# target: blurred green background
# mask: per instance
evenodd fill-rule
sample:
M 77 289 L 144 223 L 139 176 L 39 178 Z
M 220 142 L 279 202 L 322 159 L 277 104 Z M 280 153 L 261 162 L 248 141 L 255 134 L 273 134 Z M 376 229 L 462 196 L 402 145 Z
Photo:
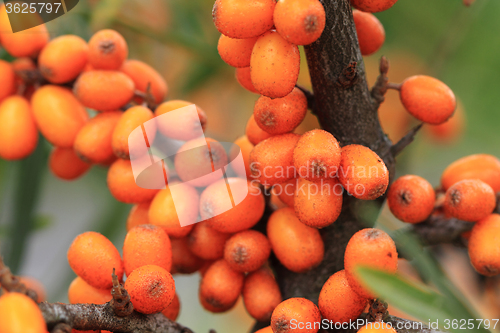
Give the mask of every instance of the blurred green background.
M 461 101 L 466 119 L 463 136 L 449 144 L 439 143 L 424 130 L 399 159 L 398 174 L 413 173 L 423 176 L 437 186 L 442 170 L 455 159 L 473 153 L 487 153 L 500 156 L 500 85 L 498 79 L 500 71 L 500 6 L 499 0 L 479 0 L 469 9 L 459 0 L 399 0 L 392 9 L 376 15 L 386 28 L 386 43 L 378 53 L 365 59 L 370 83 L 375 81 L 378 58 L 384 54 L 391 62 L 390 80 L 398 83 L 408 76 L 424 73 L 437 77 L 449 85 Z M 130 57 L 142 60 L 153 66 L 168 80 L 170 99 L 186 99 L 200 106 L 208 115 L 208 135 L 220 140 L 231 141 L 242 135 L 257 96 L 242 89 L 234 78 L 234 70 L 219 59 L 216 48 L 219 34 L 213 25 L 211 15 L 213 0 L 81 0 L 78 6 L 68 14 L 48 24 L 52 37 L 64 34 L 76 34 L 88 39 L 97 29 L 112 28 L 121 32 L 129 43 Z M 110 237 L 120 250 L 125 234 L 125 220 L 131 206 L 115 202 L 106 188 L 106 170 L 97 166 L 79 180 L 69 183 L 57 179 L 47 170 L 45 158 L 50 148 L 44 143 L 35 155 L 24 161 L 8 163 L 0 159 L 0 246 L 7 262 L 17 273 L 37 278 L 46 286 L 49 301 L 67 301 L 67 289 L 74 276 L 66 261 L 66 251 L 75 236 L 83 231 L 96 230 Z M 205 312 L 197 300 L 198 276 L 175 276 L 181 303 L 180 322 L 199 332 L 214 328 L 218 333 L 247 331 L 252 322 L 240 304 L 228 314 L 216 315 Z M 389 115 L 383 126 L 400 135 L 407 131 L 413 122 L 397 102 L 397 94 L 391 94 L 384 107 Z M 455 262 L 467 262 L 462 253 L 445 252 L 445 256 L 451 256 Z M 300 84 L 308 85 L 306 64 L 303 58 Z M 301 131 L 316 125 L 313 117 L 309 115 Z M 457 266 L 444 267 L 454 277 Z M 10 58 L 1 50 L 0 54 L 5 60 Z M 467 293 L 473 298 L 476 291 Z M 467 277 L 472 273 L 460 272 Z

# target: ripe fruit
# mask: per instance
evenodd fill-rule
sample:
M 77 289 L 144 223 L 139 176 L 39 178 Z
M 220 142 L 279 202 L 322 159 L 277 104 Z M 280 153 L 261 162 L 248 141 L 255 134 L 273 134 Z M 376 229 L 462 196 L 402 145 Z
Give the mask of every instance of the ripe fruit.
M 343 323 L 353 321 L 358 318 L 365 308 L 368 300 L 360 296 L 355 292 L 351 288 L 346 277 L 345 270 L 341 270 L 330 277 L 323 286 L 319 295 L 318 306 L 323 318 L 327 319 L 336 323 Z
M 256 333 L 273 333 L 273 331 L 271 327 L 272 326 L 268 326 L 266 327 L 261 329 L 255 332 Z
M 336 178 L 314 182 L 299 178 L 294 200 L 294 206 L 297 217 L 301 222 L 310 227 L 318 228 L 322 228 L 332 224 L 336 221 L 341 212 L 343 199 L 343 189 Z
M 359 231 L 351 237 L 347 245 L 344 257 L 344 263 L 345 271 L 350 287 L 359 295 L 364 298 L 375 298 L 372 294 L 364 285 L 360 280 L 356 272 L 356 268 L 361 265 L 383 270 L 389 273 L 395 273 L 398 265 L 398 255 L 394 241 L 384 232 L 377 229 L 368 228 Z
M 149 86 L 150 92 L 153 96 L 156 103 L 159 104 L 164 100 L 168 92 L 168 87 L 164 78 L 153 68 L 144 62 L 137 60 L 126 60 L 120 70 L 121 71 L 131 78 L 135 85 L 135 89 L 145 93 L 146 93 Z
M 128 47 L 126 42 L 122 35 L 116 31 L 111 29 L 106 29 L 96 32 L 89 41 L 89 57 L 88 59 L 91 66 L 95 69 L 114 70 L 118 70 L 126 59 L 128 55 Z
M 126 228 L 127 232 L 131 230 L 132 228 L 136 226 L 145 224 L 149 224 L 148 214 L 151 202 L 142 202 L 144 203 L 137 204 L 132 207 L 129 213 L 126 224 Z
M 89 304 L 104 304 L 108 302 L 112 299 L 111 290 L 109 289 L 98 289 L 93 287 L 86 282 L 82 278 L 77 276 L 72 282 L 69 287 L 68 292 L 68 297 L 70 304 L 88 303 Z
M 307 132 L 301 136 L 294 150 L 293 157 L 294 165 L 298 173 L 299 177 L 312 181 L 319 181 L 323 179 L 327 179 L 336 177 L 339 167 L 341 159 L 341 149 L 339 143 L 333 135 L 326 131 L 320 129 L 316 129 Z
M 356 10 L 353 10 L 353 16 L 357 34 L 360 50 L 362 55 L 367 56 L 372 54 L 376 52 L 381 48 L 384 43 L 385 39 L 385 31 L 380 21 L 373 14 L 360 11 Z
M 7 97 L 15 93 L 16 85 L 16 77 L 14 69 L 12 65 L 6 61 L 0 59 L 0 103 Z
M 246 135 L 244 135 L 235 140 L 234 145 L 230 148 L 229 158 L 231 166 L 235 172 L 239 177 L 251 177 L 250 165 L 249 162 L 251 150 L 253 149 L 254 145 L 251 143 Z M 239 164 L 240 163 L 233 162 L 240 152 L 242 156 L 243 160 L 243 165 Z
M 359 199 L 366 200 L 373 200 L 384 194 L 388 186 L 389 180 L 389 173 L 385 164 L 379 156 L 370 149 L 364 146 L 355 144 L 342 147 L 340 169 L 339 167 L 338 177 L 342 185 L 350 194 Z
M 277 2 L 273 17 L 275 26 L 278 33 L 289 42 L 298 45 L 307 45 L 316 41 L 321 35 L 325 26 L 325 11 L 320 1 L 316 0 L 279 0 Z
M 24 97 L 18 96 L 11 96 L 0 102 L 0 157 L 7 160 L 16 160 L 24 158 L 30 155 L 36 148 L 38 141 L 38 133 L 32 113 L 30 103 Z
M 445 122 L 439 125 L 429 125 L 424 126 L 425 133 L 429 136 L 431 140 L 436 142 L 445 144 L 449 143 L 453 143 L 459 140 L 463 133 L 465 128 L 466 120 L 465 112 L 462 105 L 458 101 L 457 107 L 453 115 Z
M 175 284 L 174 280 L 169 272 L 163 268 L 155 265 L 145 265 L 134 270 L 127 278 L 125 282 L 124 287 L 130 295 L 131 301 L 135 310 L 141 313 L 146 314 L 158 313 L 166 309 L 172 301 L 175 295 Z
M 398 0 L 351 0 L 351 5 L 357 9 L 358 9 L 365 12 L 370 12 L 372 13 L 377 12 L 384 11 L 392 7 L 397 1 Z
M 243 287 L 244 276 L 243 274 L 232 269 L 226 261 L 221 259 L 212 264 L 205 273 L 201 281 L 199 292 L 199 298 L 202 305 L 208 311 L 216 313 L 220 312 L 224 312 L 232 308 L 238 299 Z
M 236 68 L 235 71 L 235 76 L 239 84 L 244 88 L 249 91 L 253 93 L 258 93 L 258 92 L 253 85 L 250 74 L 250 67 L 245 67 L 243 68 Z
M 233 269 L 242 272 L 252 272 L 260 268 L 268 259 L 271 251 L 271 247 L 269 241 L 266 236 L 259 232 L 254 230 L 247 230 L 238 233 L 232 236 L 226 241 L 224 249 L 224 258 Z
M 274 193 L 276 194 L 283 203 L 290 207 L 294 207 L 294 203 L 296 191 L 298 183 L 299 178 L 294 178 L 284 183 L 283 183 L 275 185 L 273 188 Z
M 223 257 L 226 240 L 232 235 L 220 232 L 212 228 L 205 222 L 201 222 L 196 224 L 195 224 L 193 229 L 187 237 L 189 250 L 197 257 L 208 260 L 215 260 Z
M 252 114 L 249 119 L 246 126 L 246 130 L 245 133 L 249 141 L 254 145 L 256 145 L 262 141 L 266 139 L 271 137 L 272 135 L 266 132 L 257 125 L 254 115 Z
M 292 271 L 297 273 L 304 272 L 316 266 L 323 260 L 324 252 L 324 244 L 322 239 L 318 230 L 307 226 L 299 221 L 292 208 L 286 207 L 276 211 L 270 216 L 267 227 L 267 235 L 273 251 L 280 262 L 287 268 Z
M 75 273 L 87 282 L 90 286 L 100 289 L 109 289 L 113 286 L 112 279 L 113 267 L 119 279 L 123 276 L 124 268 L 119 252 L 109 239 L 99 233 L 90 231 L 81 234 L 76 237 L 69 248 L 67 255 L 69 264 Z
M 319 324 L 321 321 L 321 315 L 317 306 L 309 300 L 304 298 L 294 297 L 281 302 L 273 311 L 271 319 L 271 326 L 274 333 L 316 333 L 319 329 Z
M 372 322 L 367 324 L 358 331 L 358 333 L 377 333 L 381 332 L 390 333 L 397 333 L 397 331 L 391 326 L 393 325 L 389 323 L 379 322 Z
M 226 184 L 226 180 L 222 179 L 212 184 L 203 191 L 200 198 L 200 214 L 202 219 L 207 220 L 208 225 L 218 231 L 228 233 L 233 233 L 248 229 L 254 226 L 260 219 L 264 213 L 265 205 L 265 201 L 260 188 L 245 179 L 237 178 L 228 178 Z
M 9 292 L 0 296 L 0 332 L 5 333 L 17 333 L 21 332 L 26 333 L 43 333 L 47 332 L 47 329 L 44 318 L 36 303 L 26 295 L 15 292 Z
M 471 262 L 475 269 L 481 274 L 487 276 L 493 276 L 500 273 L 500 249 L 498 245 L 500 241 L 500 214 L 492 214 L 487 217 L 477 222 L 474 226 L 468 242 L 468 250 Z
M 400 220 L 409 223 L 418 223 L 427 219 L 433 211 L 436 198 L 435 192 L 430 183 L 423 178 L 415 175 L 407 175 L 397 179 L 391 186 L 389 189 L 387 197 L 388 205 L 392 213 Z
M 306 115 L 308 105 L 307 100 L 303 92 L 297 88 L 293 88 L 291 93 L 282 98 L 272 99 L 263 95 L 256 101 L 254 109 L 254 118 L 258 126 L 266 132 L 274 135 L 287 133 L 293 131 L 303 120 Z
M 181 274 L 190 274 L 195 272 L 199 270 L 205 262 L 204 260 L 194 255 L 189 248 L 188 243 L 188 237 L 178 238 L 179 239 L 173 238 L 171 239 L 172 251 L 172 274 L 178 273 Z
M 491 186 L 495 193 L 500 192 L 500 161 L 494 156 L 486 154 L 477 154 L 473 155 L 470 155 L 457 160 L 448 166 L 444 171 L 441 178 L 441 183 L 445 191 L 454 184 L 465 179 L 479 179 Z
M 180 310 L 180 302 L 177 293 L 175 293 L 172 301 L 169 306 L 162 311 L 162 314 L 172 321 L 176 320 L 179 314 Z
M 41 73 L 45 79 L 54 84 L 62 84 L 74 80 L 82 71 L 87 63 L 89 50 L 86 41 L 79 37 L 74 35 L 63 35 L 52 40 L 44 47 L 39 56 L 38 60 L 38 64 Z
M 228 37 L 241 39 L 246 38 L 257 37 L 273 27 L 273 12 L 275 8 L 275 0 L 257 0 L 250 2 L 239 0 L 216 0 L 212 12 L 213 21 L 218 31 Z
M 266 186 L 285 182 L 290 179 L 295 178 L 296 172 L 293 162 L 293 152 L 296 145 L 300 138 L 298 134 L 289 133 L 275 136 L 265 140 L 255 146 L 250 155 L 250 164 L 252 175 L 262 184 Z
M 169 138 L 184 141 L 188 141 L 202 136 L 206 127 L 207 117 L 205 113 L 202 109 L 190 102 L 179 100 L 171 100 L 158 105 L 155 111 L 156 121 L 158 128 L 162 134 Z M 193 112 L 169 112 L 189 106 L 190 105 L 196 106 L 197 115 Z
M 36 123 L 40 131 L 49 142 L 56 146 L 66 148 L 72 148 L 76 137 L 78 133 L 88 120 L 88 115 L 84 107 L 75 97 L 70 90 L 59 86 L 51 85 L 45 85 L 37 90 L 33 95 L 31 100 L 33 113 Z
M 496 206 L 496 197 L 492 187 L 478 179 L 467 179 L 456 183 L 449 188 L 446 192 L 444 204 L 444 209 L 445 213 L 464 221 L 475 222 L 484 218 L 485 218 L 492 213 Z
M 269 31 L 258 38 L 253 49 L 250 64 L 250 68 L 251 80 L 254 87 L 260 94 L 272 98 L 277 98 L 284 97 L 290 93 L 296 85 L 299 73 L 300 65 L 300 58 L 299 51 L 297 46 L 283 39 L 280 34 L 275 31 Z
M 72 148 L 61 148 L 57 147 L 52 150 L 49 159 L 49 166 L 54 175 L 61 179 L 66 180 L 72 180 L 76 179 L 80 177 L 88 171 L 91 165 L 85 162 L 80 159 Z
M 250 60 L 252 52 L 253 47 L 257 39 L 257 37 L 242 39 L 236 39 L 221 35 L 219 39 L 218 45 L 217 49 L 222 60 L 231 66 L 241 68 L 250 66 Z
M 453 114 L 456 108 L 456 99 L 452 90 L 442 82 L 434 78 L 423 75 L 418 75 L 407 78 L 402 84 L 400 91 L 400 98 L 402 103 L 406 110 L 416 118 L 421 121 L 435 125 L 443 123 L 449 119 Z
M 172 251 L 169 237 L 161 228 L 153 225 L 140 225 L 131 229 L 126 235 L 123 246 L 123 257 L 125 273 L 128 277 L 135 269 L 145 265 L 155 265 L 163 268 L 168 271 L 170 271 L 172 266 Z
M 123 73 L 118 71 L 90 70 L 82 73 L 74 84 L 74 93 L 81 103 L 87 107 L 99 111 L 109 111 L 118 110 L 130 101 L 134 95 L 135 85 L 131 78 Z
M 245 277 L 242 294 L 245 307 L 250 315 L 258 321 L 264 322 L 269 321 L 274 310 L 282 300 L 280 289 L 272 273 L 269 268 L 263 267 L 249 274 Z

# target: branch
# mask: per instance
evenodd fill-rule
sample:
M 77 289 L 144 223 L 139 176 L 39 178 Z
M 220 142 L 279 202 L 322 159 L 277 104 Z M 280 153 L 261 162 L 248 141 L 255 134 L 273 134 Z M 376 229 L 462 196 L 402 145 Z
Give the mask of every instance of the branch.
M 385 99 L 385 95 L 388 89 L 388 78 L 387 74 L 389 69 L 389 63 L 385 56 L 382 56 L 380 60 L 379 69 L 380 75 L 379 75 L 375 84 L 371 91 L 371 95 L 377 104 L 377 108 Z
M 419 236 L 424 245 L 430 246 L 440 244 L 461 242 L 461 236 L 463 232 L 470 231 L 475 224 L 453 218 L 448 218 L 443 215 L 434 215 L 422 223 L 416 224 L 409 229 L 415 234 Z
M 393 157 L 395 157 L 401 153 L 409 144 L 413 142 L 416 135 L 418 131 L 422 128 L 423 124 L 422 122 L 421 124 L 420 124 L 416 126 L 408 133 L 396 143 L 390 147 L 390 152 Z
M 386 322 L 390 322 L 394 328 L 398 328 L 397 331 L 399 333 L 449 333 L 444 331 L 431 329 L 425 325 L 419 322 L 415 322 L 410 320 L 404 319 L 389 315 L 385 320 Z M 410 328 L 405 328 L 401 329 L 398 327 L 412 327 Z

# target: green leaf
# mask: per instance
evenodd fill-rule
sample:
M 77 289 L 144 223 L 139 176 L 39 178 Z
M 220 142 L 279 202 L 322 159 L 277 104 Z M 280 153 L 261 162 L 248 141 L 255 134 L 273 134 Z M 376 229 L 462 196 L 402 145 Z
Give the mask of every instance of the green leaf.
M 36 217 L 35 215 L 33 229 L 34 231 L 38 231 L 43 230 L 49 227 L 53 224 L 53 217 L 48 215 L 37 215 Z

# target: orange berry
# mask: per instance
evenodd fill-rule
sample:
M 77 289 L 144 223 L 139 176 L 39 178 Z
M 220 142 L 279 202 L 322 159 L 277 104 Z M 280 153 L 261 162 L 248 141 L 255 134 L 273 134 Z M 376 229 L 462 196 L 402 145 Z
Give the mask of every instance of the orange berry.
M 359 279 L 356 268 L 361 265 L 383 270 L 389 273 L 396 273 L 398 264 L 398 255 L 395 244 L 388 234 L 380 230 L 371 228 L 367 228 L 359 231 L 351 237 L 347 245 L 344 257 L 344 266 L 347 279 L 351 288 L 359 295 L 364 298 L 375 298 L 373 295 Z
M 303 92 L 297 88 L 293 88 L 292 92 L 282 98 L 278 98 L 272 99 L 265 96 L 260 97 L 255 104 L 254 111 L 254 117 L 258 126 L 266 132 L 274 135 L 287 133 L 293 131 L 302 122 L 306 115 L 307 111 L 307 99 Z
M 475 222 L 484 218 L 485 218 L 493 212 L 496 206 L 496 196 L 491 186 L 478 179 L 467 179 L 456 183 L 449 188 L 446 192 L 444 204 L 444 209 L 445 213 L 458 219 L 470 222 Z
M 426 123 L 437 125 L 446 122 L 453 114 L 456 108 L 456 99 L 452 90 L 445 84 L 439 80 L 425 75 L 418 75 L 407 78 L 402 84 L 400 90 L 400 98 L 405 109 L 417 119 Z
M 162 134 L 169 138 L 184 141 L 188 141 L 202 136 L 206 127 L 207 117 L 204 111 L 196 105 L 197 117 L 194 113 L 174 112 L 169 112 L 194 104 L 189 102 L 181 100 L 171 100 L 158 105 L 155 111 L 156 121 L 158 128 Z M 162 115 L 168 113 L 168 116 L 161 117 Z
M 242 68 L 236 68 L 235 71 L 235 76 L 239 84 L 244 88 L 249 91 L 253 93 L 258 93 L 258 92 L 253 85 L 251 78 L 250 71 L 250 67 L 246 67 Z
M 128 276 L 136 269 L 145 265 L 155 265 L 163 268 L 168 271 L 170 271 L 172 267 L 172 251 L 169 236 L 159 227 L 147 224 L 149 225 L 140 225 L 133 228 L 126 235 L 123 246 L 123 258 L 125 273 Z
M 190 251 L 197 257 L 208 260 L 215 260 L 223 257 L 226 240 L 232 235 L 220 232 L 208 226 L 206 222 L 202 222 L 196 224 L 191 232 L 188 236 L 188 246 Z
M 274 193 L 276 194 L 283 203 L 290 207 L 294 207 L 294 203 L 296 191 L 298 183 L 299 178 L 294 178 L 284 183 L 283 183 L 275 185 L 273 188 Z
M 322 179 L 327 179 L 336 177 L 339 167 L 341 159 L 341 149 L 339 143 L 333 135 L 326 131 L 319 129 L 314 129 L 303 134 L 300 138 L 294 150 L 293 157 L 294 164 L 299 176 L 310 181 L 318 181 Z
M 175 293 L 172 301 L 169 306 L 162 311 L 162 314 L 172 321 L 176 320 L 179 314 L 180 310 L 180 302 L 177 293 Z
M 245 38 L 257 37 L 273 27 L 273 12 L 275 8 L 275 0 L 255 0 L 251 2 L 236 0 L 216 0 L 212 12 L 213 20 L 216 27 L 219 32 L 229 37 L 242 39 Z
M 245 179 L 237 178 L 227 178 L 227 180 L 222 179 L 212 184 L 203 191 L 200 198 L 200 212 L 201 218 L 205 220 L 209 226 L 218 231 L 228 233 L 233 233 L 242 231 L 253 227 L 260 219 L 263 215 L 265 207 L 265 201 L 260 188 Z
M 321 322 L 321 315 L 317 306 L 309 300 L 304 298 L 294 297 L 281 302 L 273 311 L 271 319 L 271 326 L 274 333 L 315 333 L 319 330 L 319 326 Z
M 316 41 L 321 35 L 325 26 L 325 11 L 322 4 L 319 0 L 278 0 L 276 6 L 274 13 L 274 22 L 277 32 L 285 39 L 291 43 L 299 45 L 307 45 Z
M 293 162 L 293 153 L 296 145 L 300 138 L 298 134 L 288 133 L 274 136 L 261 142 L 255 146 L 250 155 L 250 164 L 252 175 L 262 184 L 266 186 L 285 182 L 290 179 L 295 178 L 296 172 Z
M 423 128 L 425 132 L 430 138 L 432 140 L 439 143 L 453 143 L 460 138 L 464 131 L 466 119 L 465 114 L 463 107 L 461 103 L 457 102 L 457 107 L 453 115 L 445 122 L 439 125 L 432 125 L 428 124 Z
M 121 71 L 131 78 L 135 85 L 135 89 L 136 89 L 142 92 L 146 92 L 149 85 L 150 92 L 153 96 L 157 104 L 161 103 L 164 100 L 168 93 L 168 87 L 164 78 L 153 68 L 144 62 L 137 60 L 126 60 L 120 70 Z
M 242 294 L 245 307 L 250 315 L 258 321 L 265 322 L 270 321 L 272 313 L 276 307 L 282 300 L 280 289 L 270 269 L 263 267 L 249 274 L 245 277 Z
M 498 245 L 500 241 L 500 214 L 492 214 L 487 217 L 477 222 L 474 226 L 471 233 L 468 244 L 468 250 L 471 263 L 477 272 L 486 276 L 494 276 L 500 273 L 500 249 Z
M 135 310 L 141 313 L 146 314 L 158 313 L 166 309 L 171 303 L 175 295 L 175 284 L 174 280 L 169 272 L 163 268 L 155 265 L 144 265 L 134 270 L 127 278 L 125 282 L 124 287 L 130 295 L 131 301 Z
M 114 268 L 119 280 L 123 276 L 124 268 L 120 255 L 118 251 L 111 241 L 99 233 L 90 231 L 81 234 L 76 237 L 69 248 L 67 255 L 69 264 L 73 271 L 90 285 L 95 288 L 102 289 L 109 289 L 113 286 L 112 279 L 112 273 Z
M 45 79 L 52 83 L 57 84 L 66 83 L 75 79 L 83 70 L 87 63 L 89 50 L 86 41 L 79 37 L 74 35 L 64 35 L 51 40 L 42 50 L 38 58 L 38 64 L 41 73 Z
M 129 213 L 126 224 L 126 228 L 127 232 L 131 230 L 132 228 L 136 226 L 145 224 L 149 224 L 149 220 L 148 215 L 151 202 L 145 202 L 134 205 L 133 207 L 132 207 Z
M 229 160 L 232 161 L 236 158 L 239 152 L 241 152 L 244 163 L 243 165 L 235 163 L 231 165 L 236 174 L 240 177 L 251 177 L 250 166 L 249 161 L 250 157 L 250 153 L 254 146 L 249 140 L 247 136 L 243 135 L 234 141 L 234 145 L 231 148 L 229 155 Z
M 151 144 L 154 140 L 156 132 L 156 126 L 154 121 L 150 121 L 155 117 L 152 111 L 146 107 L 139 105 L 130 108 L 125 111 L 119 119 L 114 128 L 111 141 L 113 151 L 115 155 L 122 159 L 137 158 L 147 153 L 149 144 Z M 142 127 L 142 131 L 137 132 L 139 127 Z M 131 135 L 134 130 L 136 130 L 133 135 Z M 134 135 L 139 132 L 139 136 Z M 147 136 L 147 143 L 145 136 Z
M 13 65 L 4 60 L 0 60 L 0 103 L 7 97 L 15 93 L 16 87 L 16 77 Z
M 69 148 L 73 147 L 75 139 L 78 133 L 88 120 L 88 115 L 84 107 L 75 97 L 70 90 L 59 86 L 51 85 L 46 85 L 36 90 L 31 99 L 33 113 L 36 123 L 40 131 L 49 142 L 58 147 Z
M 207 270 L 201 281 L 199 292 L 200 301 L 203 307 L 207 310 L 215 313 L 224 312 L 232 308 L 238 299 L 242 290 L 244 279 L 244 274 L 233 270 L 224 259 L 220 259 L 212 264 Z
M 253 114 L 252 114 L 249 119 L 246 126 L 246 133 L 245 133 L 249 141 L 254 145 L 256 145 L 262 141 L 271 137 L 272 135 L 266 132 L 258 126 L 258 125 Z
M 70 304 L 104 304 L 108 302 L 112 299 L 111 290 L 109 289 L 98 289 L 93 287 L 86 282 L 80 277 L 76 277 L 72 282 L 69 287 L 68 292 L 68 297 Z
M 266 327 L 261 329 L 255 332 L 256 333 L 273 333 L 273 331 L 271 327 L 272 326 L 268 326 Z
M 250 64 L 250 68 L 251 80 L 254 87 L 260 94 L 272 98 L 277 98 L 284 97 L 290 93 L 296 85 L 298 78 L 300 66 L 300 54 L 297 46 L 285 40 L 280 34 L 275 31 L 269 31 L 258 38 L 253 49 Z
M 17 333 L 21 332 L 26 333 L 43 333 L 47 332 L 46 324 L 41 312 L 36 303 L 26 295 L 15 292 L 10 292 L 0 296 L 0 332 L 5 333 Z
M 318 228 L 322 228 L 332 224 L 336 221 L 340 214 L 342 209 L 343 195 L 343 188 L 336 178 L 314 182 L 299 178 L 294 200 L 294 206 L 297 217 L 301 222 L 310 227 Z
M 393 325 L 389 323 L 379 322 L 372 322 L 367 324 L 359 330 L 358 329 L 358 333 L 376 333 L 380 332 L 391 333 L 399 333 L 391 326 Z
M 384 11 L 392 7 L 398 0 L 351 0 L 351 5 L 357 9 L 365 12 L 369 12 L 372 13 L 377 12 Z
M 148 189 L 140 187 L 135 183 L 131 162 L 127 160 L 119 159 L 112 163 L 108 171 L 107 180 L 108 188 L 115 199 L 121 202 L 128 203 L 139 203 L 151 201 L 158 191 L 153 189 Z
M 123 113 L 119 111 L 111 111 L 109 112 L 101 113 L 90 119 L 79 131 L 75 139 L 73 148 L 78 156 L 83 160 L 93 163 L 105 163 L 114 157 L 112 145 L 112 138 L 113 132 Z
M 57 147 L 52 150 L 49 159 L 49 166 L 54 175 L 59 178 L 65 180 L 74 180 L 80 177 L 84 174 L 90 169 L 91 165 L 85 162 L 80 159 L 72 148 L 61 148 Z
M 118 71 L 90 70 L 82 73 L 78 78 L 74 85 L 74 93 L 81 103 L 87 107 L 99 111 L 111 111 L 119 109 L 131 101 L 134 95 L 134 89 L 136 88 L 132 79 L 123 73 Z
M 24 97 L 18 96 L 11 96 L 0 102 L 0 157 L 7 160 L 15 160 L 22 159 L 30 155 L 36 148 L 38 141 L 38 131 L 32 113 L 30 103 Z
M 19 278 L 21 283 L 23 283 L 27 288 L 32 290 L 36 292 L 37 296 L 37 298 L 36 302 L 39 303 L 44 302 L 46 299 L 46 293 L 45 288 L 41 282 L 34 278 L 26 276 L 20 276 Z
M 242 272 L 252 272 L 260 268 L 268 259 L 271 251 L 271 247 L 269 241 L 266 236 L 259 232 L 254 230 L 247 230 L 235 234 L 226 241 L 224 248 L 224 258 L 233 269 Z
M 486 154 L 477 154 L 473 155 L 470 155 L 457 160 L 448 166 L 444 171 L 441 177 L 441 183 L 445 191 L 454 184 L 465 179 L 479 179 L 491 186 L 495 193 L 500 192 L 500 160 L 494 156 Z
M 118 70 L 126 59 L 128 55 L 128 47 L 126 42 L 122 35 L 116 31 L 111 29 L 106 29 L 96 32 L 89 41 L 89 64 L 95 69 L 114 70 Z
M 190 274 L 198 271 L 203 265 L 205 261 L 193 254 L 189 248 L 188 241 L 188 237 L 174 239 L 176 238 L 171 238 L 172 252 L 172 274 L 176 273 L 183 274 Z
M 436 199 L 436 195 L 434 190 L 429 182 L 423 178 L 415 175 L 407 175 L 397 179 L 391 186 L 388 192 L 387 199 L 388 205 L 392 213 L 401 221 L 409 223 L 417 223 L 422 222 L 428 218 L 431 214 L 433 212 Z
M 197 221 L 199 205 L 199 196 L 195 188 L 185 183 L 179 183 L 175 185 L 175 204 L 171 191 L 169 187 L 158 192 L 151 203 L 148 216 L 149 218 L 149 223 L 162 227 L 170 237 L 177 238 L 184 237 L 190 233 L 194 226 L 193 224 Z M 184 226 L 180 225 L 179 217 L 185 222 Z M 175 184 L 169 184 L 173 187 Z
M 383 160 L 373 151 L 367 147 L 355 144 L 342 147 L 340 169 L 339 167 L 338 177 L 341 183 L 348 193 L 359 199 L 366 200 L 373 200 L 384 194 L 388 186 L 389 180 L 389 172 Z
M 385 31 L 383 26 L 379 20 L 373 14 L 360 11 L 356 10 L 353 10 L 353 16 L 357 34 L 360 50 L 362 55 L 367 56 L 372 54 L 376 52 L 381 48 L 384 43 L 385 39 Z
M 231 66 L 239 68 L 248 67 L 250 66 L 250 60 L 252 52 L 253 47 L 257 39 L 257 37 L 241 39 L 236 39 L 221 35 L 219 39 L 217 48 L 220 56 L 224 62 Z
M 318 306 L 323 318 L 327 319 L 336 323 L 344 323 L 353 321 L 360 316 L 367 304 L 367 299 L 360 296 L 355 292 L 351 288 L 346 277 L 345 270 L 341 270 L 330 277 L 323 286 L 319 295 Z
M 317 229 L 309 227 L 299 221 L 292 208 L 286 207 L 273 212 L 269 219 L 267 227 L 267 235 L 274 253 L 280 262 L 288 269 L 296 273 L 304 272 L 318 265 L 323 260 L 324 252 L 324 244 L 319 232 Z

